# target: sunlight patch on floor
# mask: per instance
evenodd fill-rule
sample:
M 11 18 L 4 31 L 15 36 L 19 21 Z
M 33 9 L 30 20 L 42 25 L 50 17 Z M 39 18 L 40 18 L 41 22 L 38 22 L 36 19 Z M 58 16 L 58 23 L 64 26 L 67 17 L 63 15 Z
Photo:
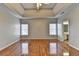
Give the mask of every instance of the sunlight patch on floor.
M 63 56 L 69 56 L 69 52 L 63 52 Z

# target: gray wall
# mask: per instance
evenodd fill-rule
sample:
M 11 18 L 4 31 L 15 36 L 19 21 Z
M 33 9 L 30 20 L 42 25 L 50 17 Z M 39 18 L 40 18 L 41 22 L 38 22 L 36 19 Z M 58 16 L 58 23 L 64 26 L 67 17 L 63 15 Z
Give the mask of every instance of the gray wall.
M 0 51 L 2 49 L 8 45 L 16 41 L 17 40 L 19 40 L 20 32 L 20 26 L 19 19 L 9 13 L 7 9 L 1 4 L 0 5 Z
M 62 24 L 65 19 L 69 20 L 69 42 L 68 42 L 70 46 L 71 46 L 79 50 L 79 4 L 74 4 L 72 7 L 73 9 L 69 11 L 71 12 L 63 16 L 58 19 L 58 23 L 60 26 L 58 28 L 58 39 L 62 41 L 64 40 L 64 36 L 63 32 L 64 34 L 63 29 L 63 25 Z
M 69 42 L 71 45 L 79 50 L 79 4 L 78 4 L 74 6 L 74 9 L 70 15 L 70 20 L 69 18 L 70 22 L 70 27 L 69 30 L 70 28 L 69 32 L 70 34 L 69 38 Z
M 21 20 L 21 23 L 25 23 L 29 24 L 29 36 L 22 36 L 22 39 L 56 39 L 58 37 L 56 36 L 49 36 L 49 26 L 48 28 L 50 22 L 51 23 L 56 23 L 57 20 L 55 19 L 27 19 L 29 20 L 24 19 L 26 20 Z

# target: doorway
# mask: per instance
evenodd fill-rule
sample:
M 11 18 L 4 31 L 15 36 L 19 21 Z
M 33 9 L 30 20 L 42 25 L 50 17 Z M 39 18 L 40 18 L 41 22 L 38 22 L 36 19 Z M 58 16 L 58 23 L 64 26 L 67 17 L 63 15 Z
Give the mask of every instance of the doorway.
M 63 27 L 64 37 L 64 41 L 69 41 L 69 20 L 64 20 L 63 23 Z

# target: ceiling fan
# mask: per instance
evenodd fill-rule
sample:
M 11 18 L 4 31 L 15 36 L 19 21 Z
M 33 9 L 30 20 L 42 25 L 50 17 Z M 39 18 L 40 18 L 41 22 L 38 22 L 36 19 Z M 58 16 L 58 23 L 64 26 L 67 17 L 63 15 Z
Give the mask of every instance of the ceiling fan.
M 37 10 L 40 10 L 40 7 L 44 4 L 50 4 L 48 3 L 36 3 Z
M 37 9 L 38 11 L 42 5 L 41 3 L 37 3 L 36 5 Z

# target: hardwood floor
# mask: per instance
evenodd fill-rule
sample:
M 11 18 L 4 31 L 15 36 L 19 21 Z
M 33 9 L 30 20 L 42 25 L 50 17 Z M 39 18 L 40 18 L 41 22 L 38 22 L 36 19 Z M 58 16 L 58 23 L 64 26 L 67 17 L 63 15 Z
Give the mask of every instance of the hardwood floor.
M 70 57 L 72 55 L 79 56 L 79 51 L 78 51 L 73 48 L 72 48 L 66 44 L 58 41 L 59 40 L 51 40 L 47 39 L 49 40 L 45 39 L 44 40 L 40 39 L 36 39 L 38 40 L 34 39 L 30 40 L 32 39 L 28 40 L 22 40 L 18 42 L 16 42 L 16 43 L 1 51 L 0 52 L 0 56 L 59 56 L 68 55 L 69 52 Z
M 29 55 L 34 56 L 48 56 L 49 54 L 49 40 L 31 40 L 29 43 Z
M 20 56 L 21 54 L 21 46 L 20 42 L 16 42 L 16 43 L 3 50 L 1 51 L 0 52 L 0 56 Z

